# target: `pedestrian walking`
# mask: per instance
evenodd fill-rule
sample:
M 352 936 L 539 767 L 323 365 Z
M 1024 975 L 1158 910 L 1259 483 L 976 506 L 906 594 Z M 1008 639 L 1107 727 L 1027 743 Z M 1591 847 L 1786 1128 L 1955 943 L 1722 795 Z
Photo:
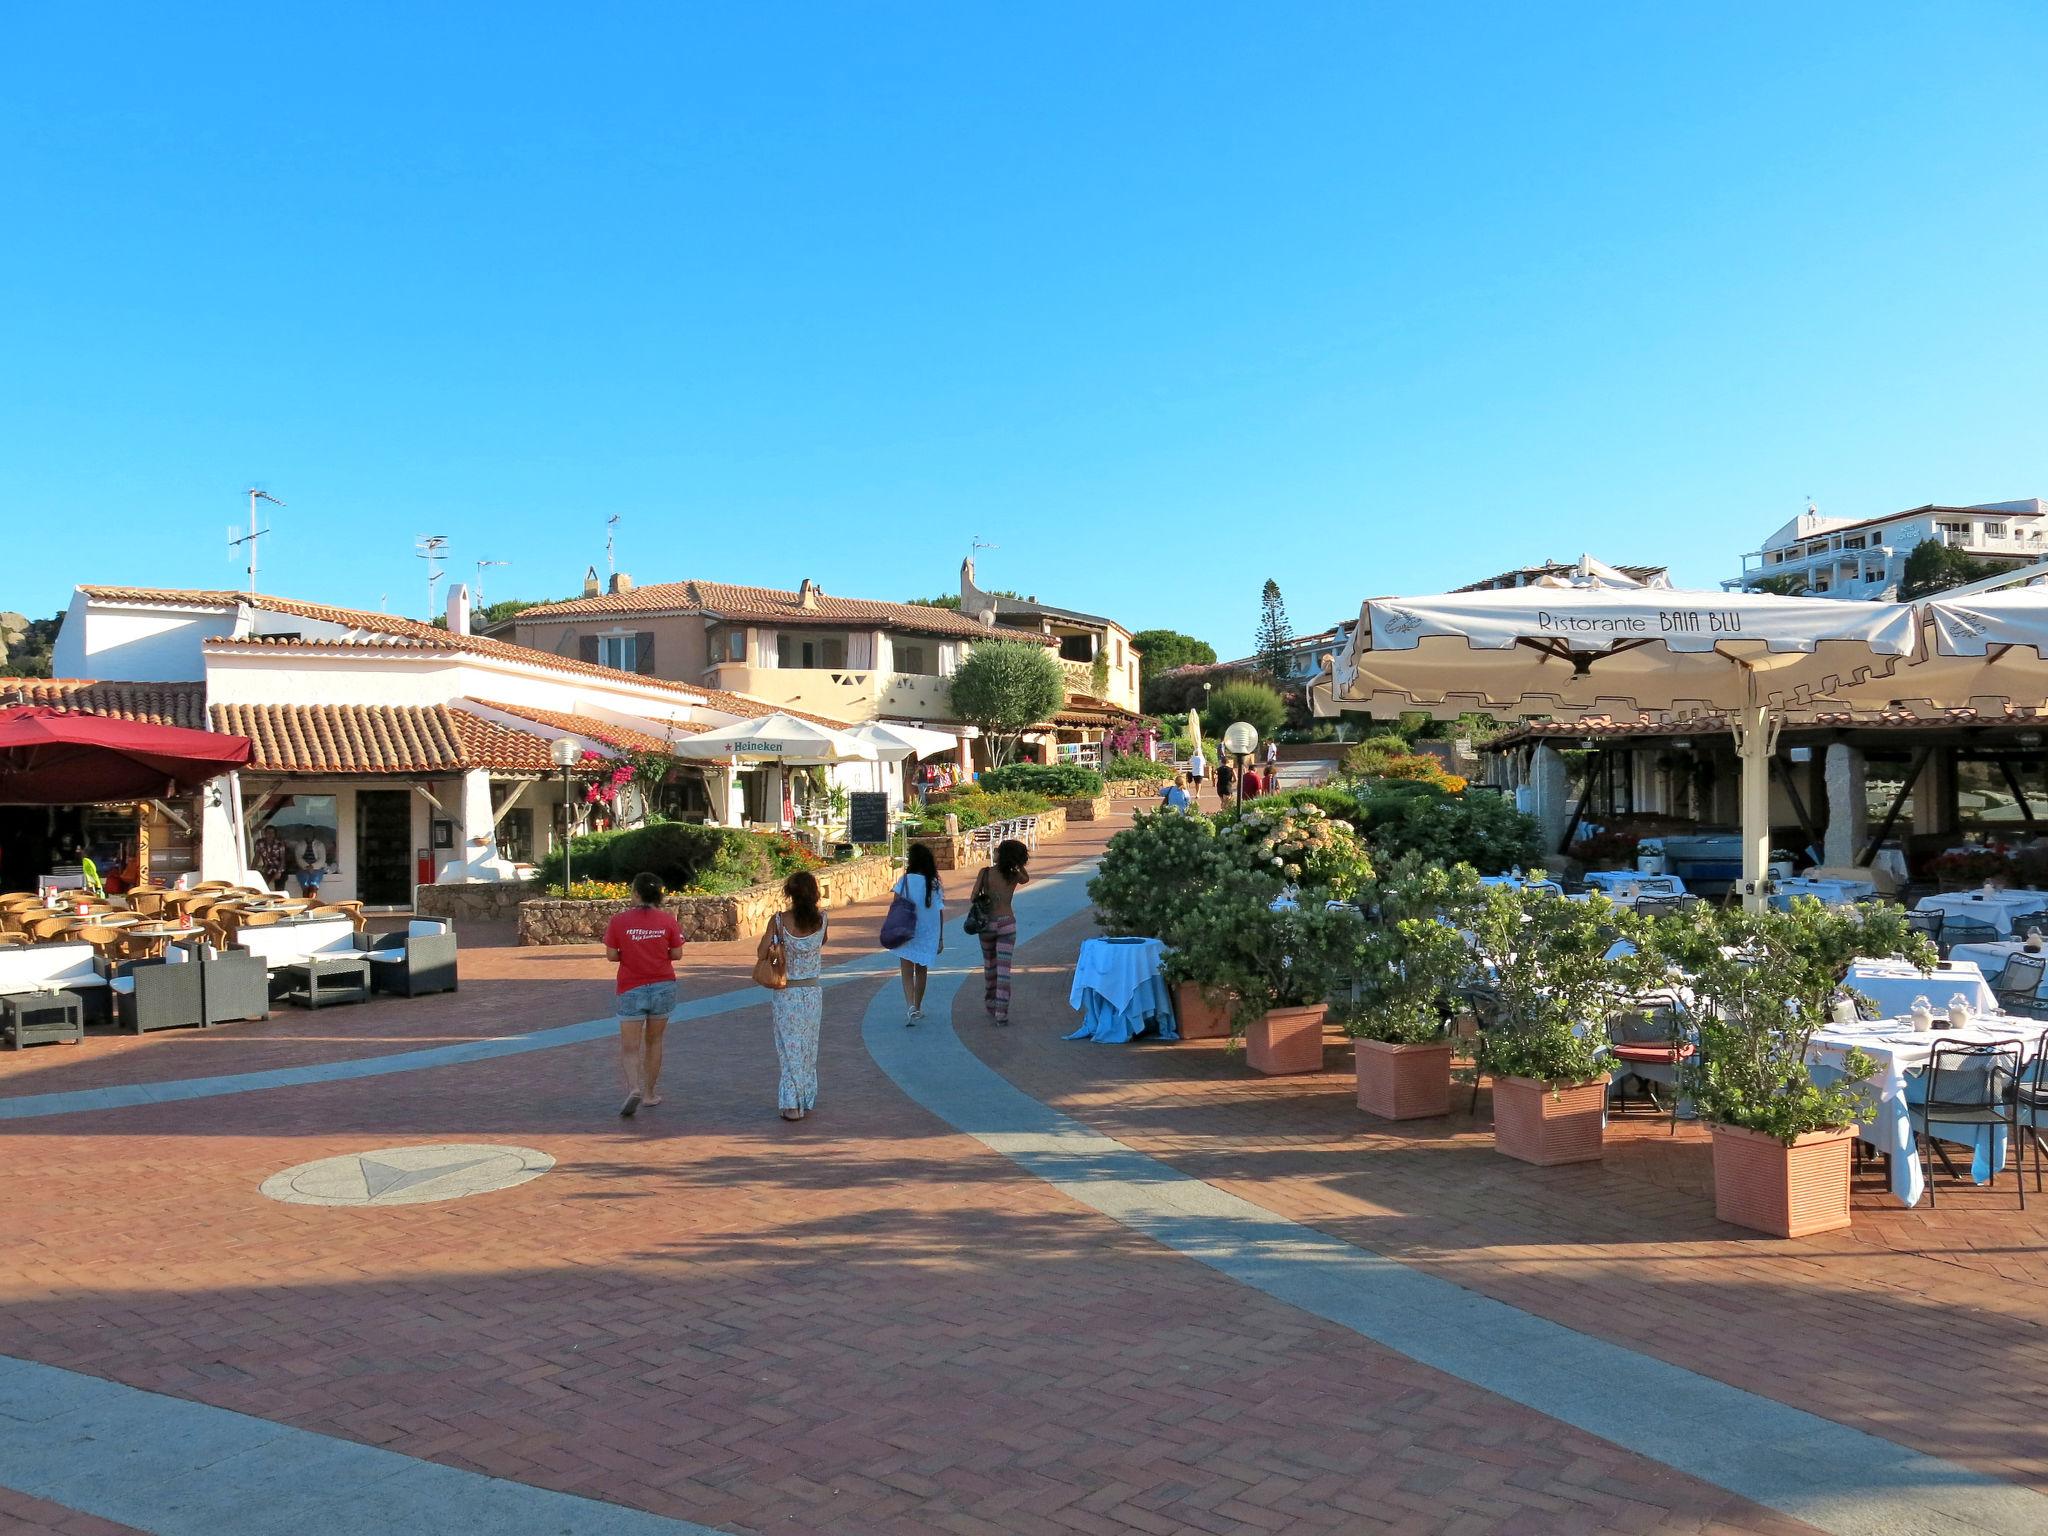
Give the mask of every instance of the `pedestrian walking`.
M 893 889 L 893 894 L 909 901 L 915 913 L 915 928 L 910 937 L 893 951 L 899 960 L 901 981 L 906 1007 L 906 1028 L 921 1022 L 929 967 L 936 964 L 944 946 L 944 896 L 933 852 L 927 845 L 912 843 L 906 862 L 906 872 Z
M 1277 742 L 1269 741 L 1265 747 L 1265 763 L 1267 771 L 1266 777 L 1269 783 L 1275 778 L 1279 761 Z
M 1176 775 L 1172 780 L 1165 783 L 1160 790 L 1161 809 L 1176 809 L 1184 811 L 1191 809 L 1191 803 L 1185 785 L 1184 775 Z
M 980 933 L 985 969 L 985 1008 L 995 1026 L 1006 1026 L 1009 1022 L 1012 960 L 1017 929 L 1013 903 L 1016 891 L 1029 881 L 1029 849 L 1019 840 L 1007 839 L 997 846 L 993 864 L 978 877 L 975 893 L 986 905 Z
M 1199 804 L 1202 786 L 1207 773 L 1207 762 L 1198 743 L 1193 750 L 1188 761 L 1187 774 L 1192 786 L 1192 795 L 1195 802 Z
M 1243 775 L 1243 792 L 1246 799 L 1255 798 L 1267 790 L 1268 786 L 1255 766 L 1247 765 Z
M 667 1022 L 679 999 L 674 962 L 682 956 L 684 940 L 674 916 L 661 905 L 664 893 L 661 881 L 652 873 L 641 873 L 631 882 L 637 904 L 614 916 L 604 934 L 605 957 L 617 966 L 615 1007 L 620 1029 L 620 1064 L 627 1093 L 618 1114 L 631 1119 L 643 1105 L 651 1108 L 662 1103 L 657 1091 Z
M 816 877 L 805 870 L 789 876 L 782 887 L 787 909 L 773 918 L 757 949 L 757 959 L 766 959 L 771 947 L 780 947 L 784 987 L 772 994 L 771 1008 L 779 1068 L 778 1103 L 782 1119 L 800 1121 L 815 1105 L 818 1088 L 817 1064 L 822 1013 L 822 953 L 829 932 Z
M 1219 760 L 1214 777 L 1220 806 L 1228 807 L 1235 781 L 1233 766 L 1227 761 Z

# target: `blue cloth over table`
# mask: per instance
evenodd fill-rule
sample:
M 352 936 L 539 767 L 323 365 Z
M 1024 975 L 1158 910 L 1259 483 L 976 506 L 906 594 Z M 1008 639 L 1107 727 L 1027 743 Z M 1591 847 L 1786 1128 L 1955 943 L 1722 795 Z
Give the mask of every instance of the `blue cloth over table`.
M 1180 1039 L 1170 997 L 1160 970 L 1166 946 L 1156 938 L 1092 938 L 1081 946 L 1070 991 L 1070 1005 L 1084 1014 L 1081 1026 L 1066 1038 L 1121 1044 L 1155 1027 L 1162 1040 Z

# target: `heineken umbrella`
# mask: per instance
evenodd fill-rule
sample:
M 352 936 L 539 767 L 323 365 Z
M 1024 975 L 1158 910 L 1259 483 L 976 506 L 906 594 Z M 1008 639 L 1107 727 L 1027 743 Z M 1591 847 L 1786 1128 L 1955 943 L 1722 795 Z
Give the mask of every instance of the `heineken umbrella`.
M 1469 711 L 1508 716 L 1722 716 L 1731 721 L 1742 769 L 1742 838 L 1745 899 L 1760 904 L 1769 854 L 1768 767 L 1779 724 L 1786 715 L 1841 706 L 1840 698 L 1870 692 L 1916 652 L 1916 616 L 1910 605 L 1618 585 L 1583 566 L 1580 574 L 1518 588 L 1367 601 L 1348 644 L 1311 689 L 1311 706 L 1321 715 L 1362 708 L 1385 714 L 1418 708 L 1444 719 Z
M 779 712 L 677 739 L 670 750 L 679 758 L 740 763 L 771 763 L 813 765 L 852 761 L 878 761 L 878 749 L 846 730 L 835 729 Z

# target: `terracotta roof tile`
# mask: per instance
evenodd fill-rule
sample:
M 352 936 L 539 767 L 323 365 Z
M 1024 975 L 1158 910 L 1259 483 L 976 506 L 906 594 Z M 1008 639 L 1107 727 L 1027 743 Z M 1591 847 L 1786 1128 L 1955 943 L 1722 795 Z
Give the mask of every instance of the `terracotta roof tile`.
M 527 774 L 553 771 L 548 741 L 540 735 L 484 719 L 465 710 L 436 706 L 223 704 L 211 707 L 212 728 L 248 737 L 252 743 L 251 769 L 299 774 L 447 774 L 480 767 Z
M 203 682 L 141 682 L 62 679 L 0 678 L 0 707 L 31 705 L 147 723 L 194 729 L 207 729 Z
M 698 613 L 723 619 L 794 626 L 863 624 L 916 633 L 965 638 L 988 638 L 989 628 L 950 609 L 924 605 L 816 594 L 814 608 L 803 607 L 800 592 L 715 582 L 692 580 L 635 587 L 625 592 L 541 605 L 515 614 L 513 622 L 671 611 Z M 1011 630 L 1000 638 L 1027 638 Z
M 1721 715 L 1703 715 L 1672 722 L 1645 717 L 1619 720 L 1604 716 L 1565 720 L 1531 720 L 1520 723 L 1481 744 L 1481 750 L 1499 751 L 1534 740 L 1586 741 L 1702 737 L 1729 733 L 1732 723 Z M 1847 711 L 1817 712 L 1785 720 L 1783 729 L 1882 729 L 1900 730 L 1969 727 L 2048 727 L 2048 712 L 2008 705 L 2002 713 L 1982 713 L 1966 707 L 1921 715 L 1895 711 L 1860 713 Z
M 474 700 L 484 707 L 532 721 L 558 731 L 580 734 L 628 751 L 663 752 L 671 745 L 670 739 L 592 716 L 563 713 L 522 704 L 512 704 L 489 700 Z M 707 728 L 704 724 L 676 723 L 672 729 L 675 737 L 697 734 Z

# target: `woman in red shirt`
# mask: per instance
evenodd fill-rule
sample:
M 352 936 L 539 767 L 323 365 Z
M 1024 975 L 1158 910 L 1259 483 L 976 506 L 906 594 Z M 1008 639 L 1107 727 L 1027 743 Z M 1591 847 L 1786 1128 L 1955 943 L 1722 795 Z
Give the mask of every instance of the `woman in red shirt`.
M 656 1089 L 661 1068 L 666 1024 L 679 999 L 674 962 L 681 957 L 684 940 L 673 914 L 661 906 L 663 887 L 656 875 L 643 872 L 631 882 L 638 904 L 614 916 L 604 935 L 606 958 L 617 965 L 616 1008 L 620 1026 L 621 1066 L 627 1092 L 619 1111 L 620 1117 L 633 1117 L 644 1102 L 650 1108 L 662 1103 Z

